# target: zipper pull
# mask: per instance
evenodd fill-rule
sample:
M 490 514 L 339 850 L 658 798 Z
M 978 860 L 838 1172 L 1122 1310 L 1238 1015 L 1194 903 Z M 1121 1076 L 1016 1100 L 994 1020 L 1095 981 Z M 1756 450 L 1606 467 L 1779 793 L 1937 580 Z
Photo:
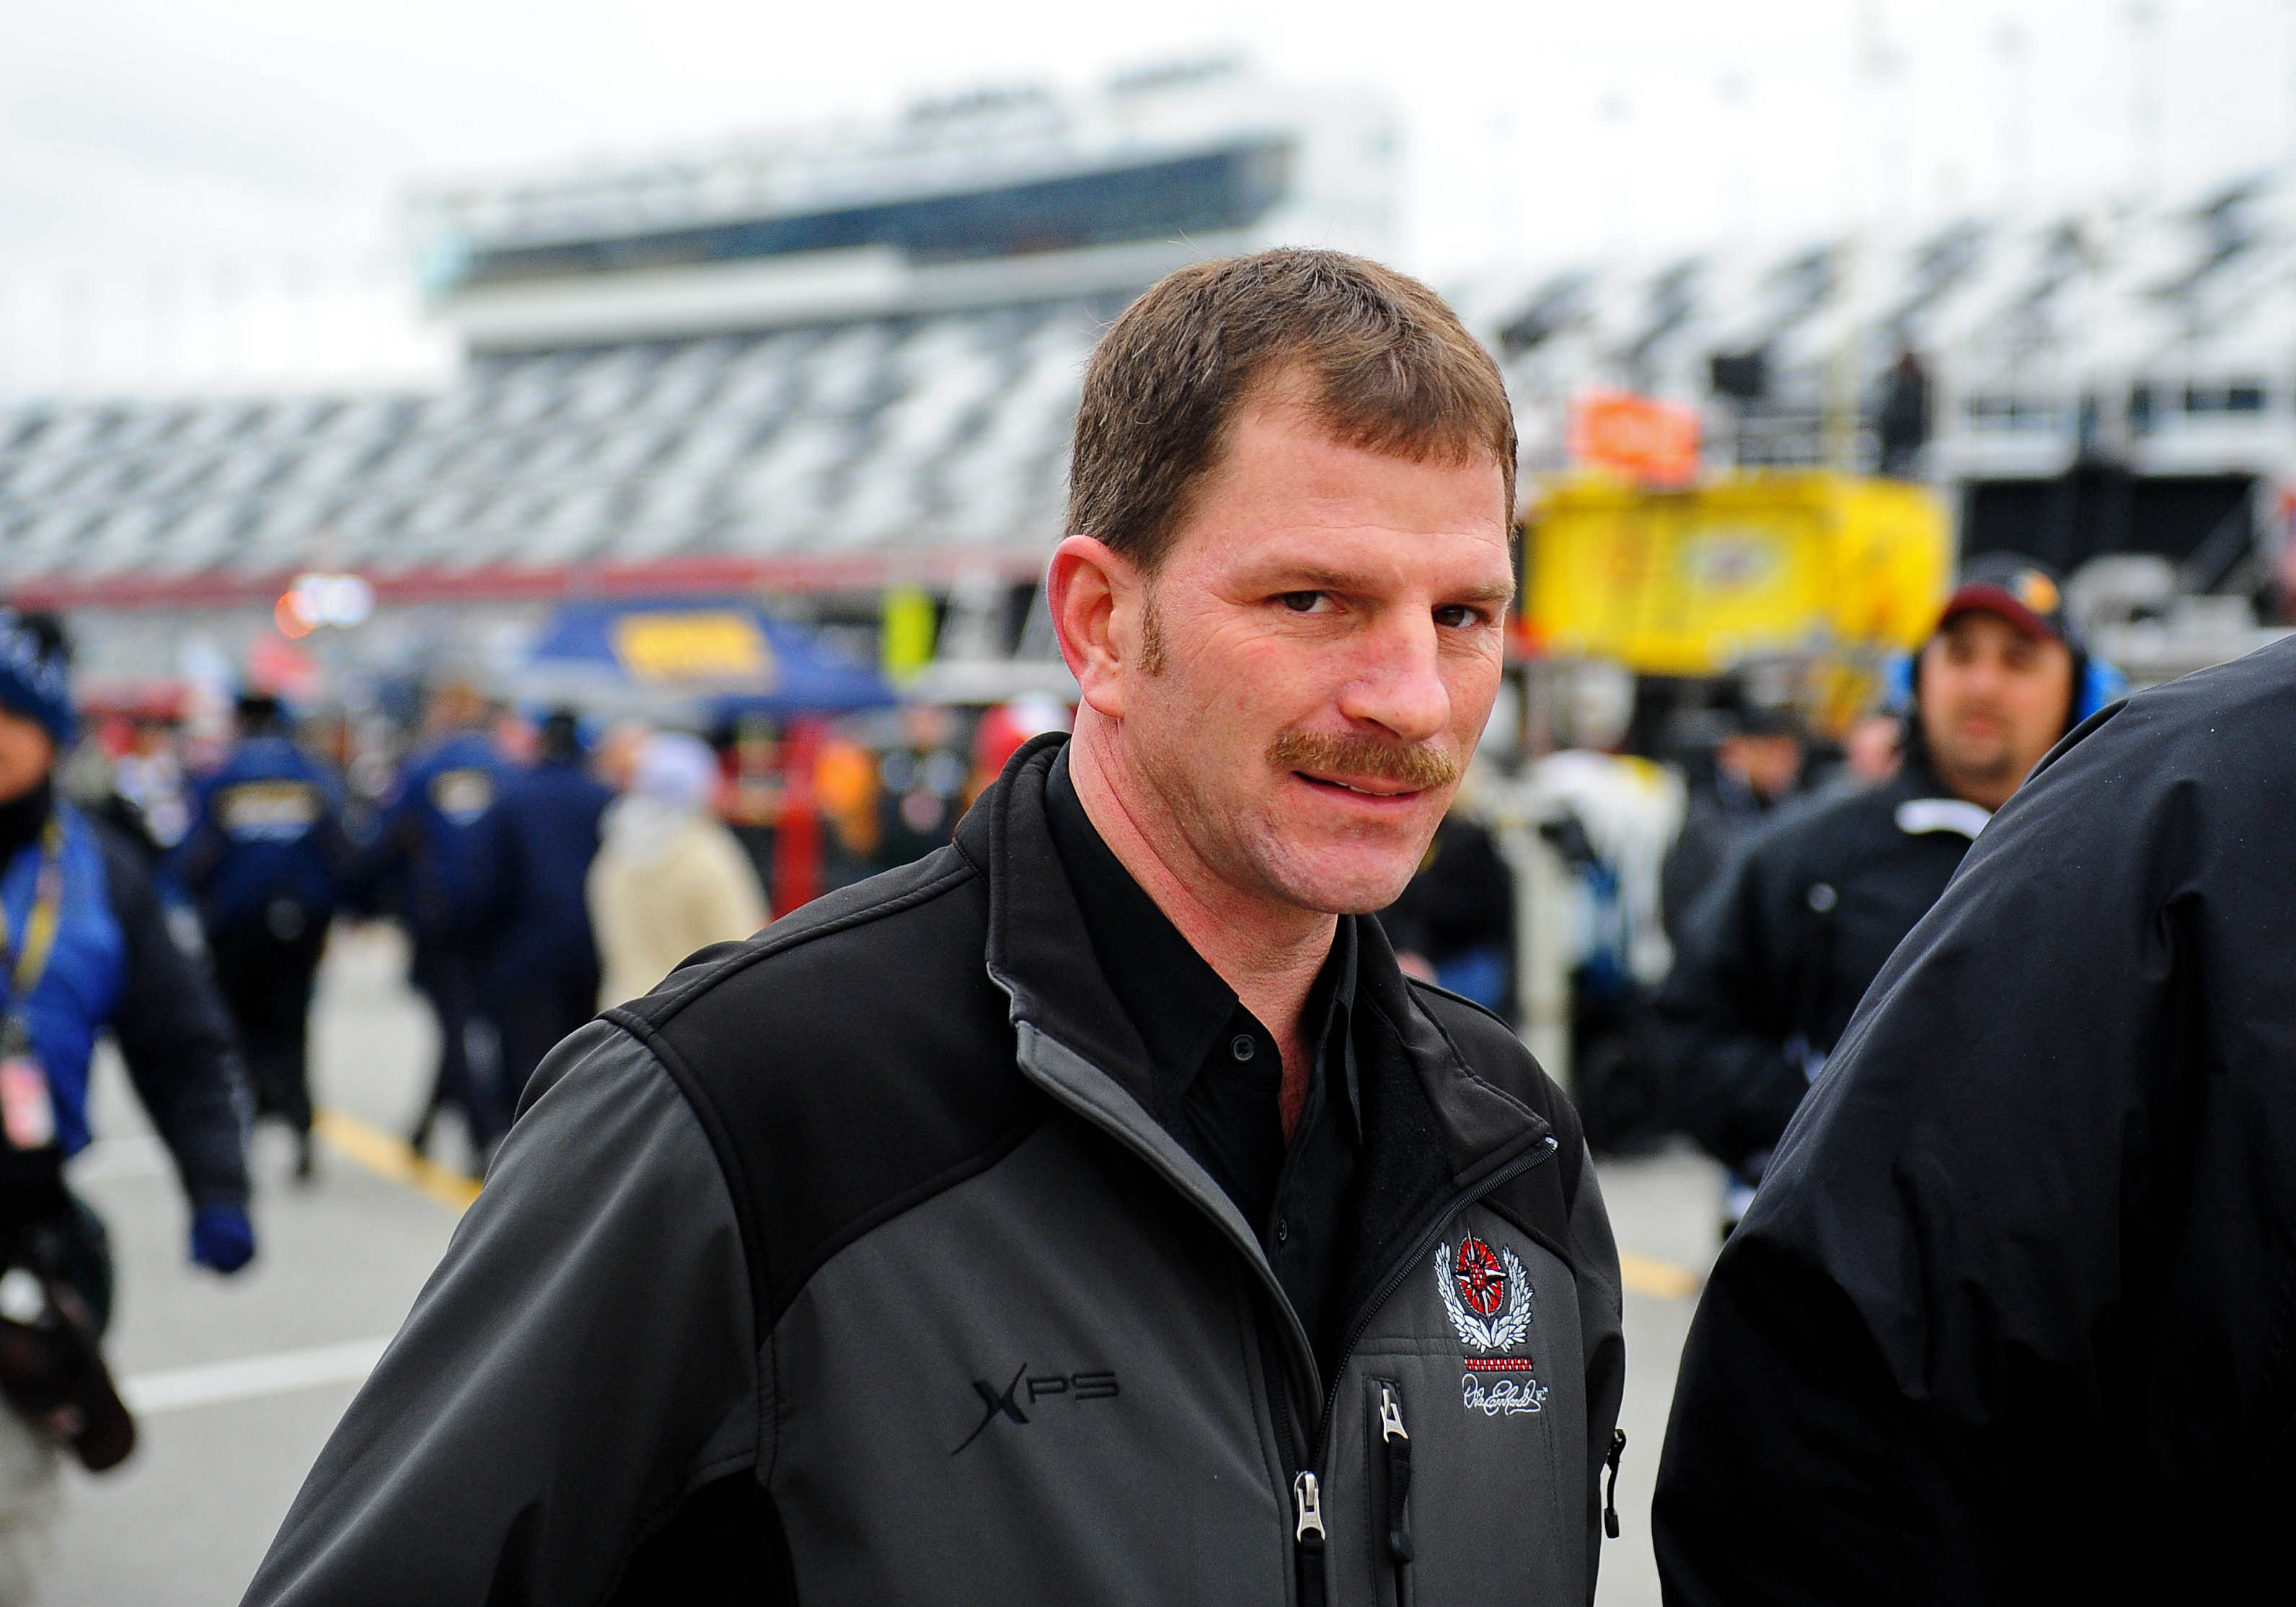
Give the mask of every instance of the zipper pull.
M 1324 1607 L 1326 1598 L 1323 1558 L 1326 1532 L 1321 1513 L 1319 1477 L 1313 1471 L 1300 1470 L 1295 1475 L 1293 1488 L 1296 1513 L 1295 1538 L 1300 1607 Z
M 1614 1429 L 1613 1439 L 1606 1458 L 1608 1476 L 1603 1521 L 1606 1536 L 1613 1540 L 1620 1537 L 1620 1528 L 1615 1503 L 1616 1484 L 1620 1465 L 1627 1442 L 1627 1436 L 1623 1429 Z
M 1382 1382 L 1381 1387 L 1381 1429 L 1382 1439 L 1386 1441 L 1408 1440 L 1409 1437 L 1404 1424 L 1396 1391 L 1391 1384 Z
M 1317 1475 L 1313 1471 L 1302 1470 L 1296 1474 L 1293 1488 L 1297 1514 L 1294 1541 L 1305 1547 L 1311 1544 L 1319 1549 L 1326 1536 L 1320 1509 L 1320 1488 Z
M 1401 1414 L 1399 1391 L 1391 1382 L 1380 1382 L 1380 1424 L 1387 1466 L 1388 1545 L 1392 1559 L 1398 1564 L 1411 1562 L 1415 1552 L 1409 1529 L 1406 1505 L 1411 1478 L 1410 1439 Z

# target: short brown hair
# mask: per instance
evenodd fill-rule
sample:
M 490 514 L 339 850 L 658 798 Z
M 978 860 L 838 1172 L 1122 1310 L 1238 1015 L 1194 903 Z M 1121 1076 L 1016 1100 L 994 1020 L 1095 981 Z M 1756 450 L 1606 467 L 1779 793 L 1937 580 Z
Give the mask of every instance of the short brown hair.
M 1286 374 L 1303 375 L 1310 413 L 1347 444 L 1414 459 L 1466 463 L 1487 454 L 1504 470 L 1507 520 L 1513 519 L 1516 457 L 1513 416 L 1496 365 L 1442 299 L 1419 282 L 1365 258 L 1330 250 L 1283 249 L 1185 267 L 1155 284 L 1124 312 L 1098 344 L 1086 371 L 1072 440 L 1068 529 L 1090 535 L 1150 571 L 1192 513 L 1195 488 L 1219 460 L 1234 419 L 1257 391 Z

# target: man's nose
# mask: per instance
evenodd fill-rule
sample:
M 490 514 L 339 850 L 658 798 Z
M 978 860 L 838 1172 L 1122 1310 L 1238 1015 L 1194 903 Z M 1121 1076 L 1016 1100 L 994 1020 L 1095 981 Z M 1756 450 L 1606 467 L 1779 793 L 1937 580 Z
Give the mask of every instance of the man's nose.
M 1964 679 L 1965 695 L 1990 702 L 1997 700 L 2008 678 L 2005 668 L 1998 660 L 1987 656 L 1980 656 L 1968 664 Z
M 1440 673 L 1437 629 L 1431 617 L 1415 619 L 1390 619 L 1357 640 L 1360 659 L 1339 701 L 1341 711 L 1351 720 L 1369 721 L 1384 727 L 1401 742 L 1416 742 L 1429 741 L 1447 729 L 1451 715 L 1450 692 Z

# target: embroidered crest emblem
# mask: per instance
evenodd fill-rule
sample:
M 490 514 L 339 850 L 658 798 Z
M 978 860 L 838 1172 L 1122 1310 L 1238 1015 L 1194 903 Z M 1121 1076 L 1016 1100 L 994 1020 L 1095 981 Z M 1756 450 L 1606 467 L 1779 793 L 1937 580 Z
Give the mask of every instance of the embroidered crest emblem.
M 1440 1246 L 1437 1257 L 1438 1284 L 1448 1316 L 1464 1348 L 1486 1353 L 1509 1349 L 1527 1339 L 1532 1315 L 1532 1290 L 1526 1272 L 1513 1250 L 1502 1248 L 1496 1251 L 1480 1239 L 1469 1234 L 1456 1247 Z

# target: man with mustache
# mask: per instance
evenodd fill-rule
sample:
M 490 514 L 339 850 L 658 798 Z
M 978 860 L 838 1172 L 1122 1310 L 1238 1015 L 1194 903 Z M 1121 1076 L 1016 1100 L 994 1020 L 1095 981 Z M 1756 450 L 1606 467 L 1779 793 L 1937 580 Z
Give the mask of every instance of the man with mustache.
M 1431 291 L 1377 265 L 1328 251 L 1282 250 L 1182 270 L 1150 291 L 1108 331 L 1086 373 L 1074 434 L 1069 529 L 1047 576 L 1053 619 L 1084 697 L 1074 732 L 1023 746 L 941 851 L 796 910 L 754 940 L 709 951 L 554 1052 L 443 1266 L 320 1460 L 248 1596 L 251 1603 L 677 1601 L 1057 1603 L 1591 1601 L 1623 1373 L 1617 1257 L 1575 1114 L 1498 1019 L 1404 976 L 1370 914 L 1394 900 L 1420 861 L 1496 695 L 1511 574 L 1514 426 L 1496 365 Z
M 2090 657 L 2066 613 L 2057 577 L 2037 562 L 2010 553 L 1973 559 L 1913 666 L 1914 711 L 1898 774 L 1874 789 L 1823 798 L 1781 816 L 1691 906 L 1677 934 L 1677 961 L 1657 1002 L 1658 1043 L 1671 1069 L 1685 1126 L 1729 1169 L 1722 1227 L 1726 1237 L 1746 1208 L 1775 1144 L 1866 989 L 1898 944 L 1938 898 L 1980 831 L 2051 747 L 2101 701 L 2111 673 Z

